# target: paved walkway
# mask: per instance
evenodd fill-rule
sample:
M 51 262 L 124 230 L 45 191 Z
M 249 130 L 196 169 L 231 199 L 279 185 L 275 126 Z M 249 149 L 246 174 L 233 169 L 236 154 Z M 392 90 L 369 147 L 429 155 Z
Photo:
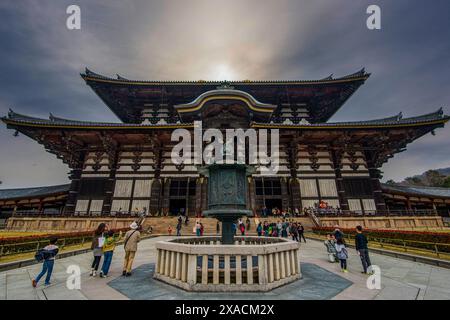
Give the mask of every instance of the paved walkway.
M 367 276 L 360 273 L 361 265 L 359 258 L 354 251 L 350 249 L 350 257 L 348 263 L 350 272 L 345 274 L 340 272 L 338 264 L 329 263 L 326 259 L 325 248 L 321 242 L 310 240 L 307 244 L 302 243 L 300 253 L 301 262 L 316 265 L 352 282 L 350 286 L 333 297 L 333 299 L 406 299 L 410 300 L 419 299 L 450 299 L 450 270 L 376 254 L 371 255 L 372 263 L 379 266 L 382 274 L 381 282 L 382 290 L 371 290 L 366 287 Z M 105 279 L 89 277 L 90 264 L 92 260 L 92 254 L 88 253 L 62 259 L 56 261 L 51 286 L 45 288 L 42 281 L 37 289 L 31 288 L 31 280 L 40 270 L 40 264 L 0 273 L 0 300 L 12 299 L 68 299 L 72 300 L 89 299 L 127 299 L 129 298 L 107 284 L 111 281 L 121 277 L 123 253 L 123 247 L 117 247 L 115 251 L 109 277 Z M 147 264 L 155 263 L 156 257 L 155 242 L 169 237 L 159 237 L 141 241 L 139 249 L 135 260 L 134 269 Z M 67 268 L 71 265 L 79 265 L 82 273 L 80 290 L 70 290 L 66 288 Z

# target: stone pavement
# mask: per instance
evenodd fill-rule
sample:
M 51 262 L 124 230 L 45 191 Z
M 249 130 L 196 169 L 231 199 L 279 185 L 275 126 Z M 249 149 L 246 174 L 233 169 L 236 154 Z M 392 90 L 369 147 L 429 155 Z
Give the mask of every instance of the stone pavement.
M 409 300 L 420 299 L 450 299 L 450 270 L 442 268 L 376 254 L 371 255 L 372 263 L 379 266 L 382 274 L 381 282 L 382 290 L 369 290 L 366 286 L 367 276 L 360 273 L 361 269 L 361 263 L 354 250 L 349 249 L 350 257 L 348 262 L 349 273 L 341 273 L 338 264 L 329 263 L 326 259 L 325 247 L 320 241 L 309 240 L 307 244 L 301 243 L 300 256 L 301 262 L 328 271 L 336 276 L 329 279 L 339 279 L 343 278 L 351 282 L 349 286 L 343 286 L 331 294 L 326 294 L 315 296 L 321 290 L 308 293 L 313 287 L 298 288 L 295 290 L 305 290 L 296 297 L 308 299 L 318 298 L 347 299 L 405 299 Z M 39 264 L 0 273 L 0 300 L 29 299 L 93 300 L 116 299 L 130 299 L 125 295 L 112 287 L 118 288 L 117 283 L 133 282 L 132 278 L 116 279 L 121 277 L 122 261 L 124 254 L 122 246 L 118 246 L 115 251 L 109 277 L 105 279 L 88 277 L 93 254 L 88 253 L 56 260 L 51 286 L 45 288 L 42 281 L 37 289 L 31 288 L 31 279 L 38 274 L 42 266 Z M 135 277 L 149 265 L 155 263 L 156 257 L 155 242 L 170 237 L 158 237 L 141 241 L 133 268 L 138 268 Z M 67 268 L 71 265 L 79 265 L 82 273 L 80 290 L 70 290 L 66 288 Z M 305 272 L 303 282 L 308 283 L 314 282 L 314 274 Z M 130 294 L 122 290 L 132 298 L 137 298 L 136 292 Z M 325 285 L 323 281 L 317 283 L 317 287 Z M 159 299 L 171 299 L 162 294 Z M 293 295 L 289 299 L 297 299 Z M 144 284 L 141 289 L 145 290 Z

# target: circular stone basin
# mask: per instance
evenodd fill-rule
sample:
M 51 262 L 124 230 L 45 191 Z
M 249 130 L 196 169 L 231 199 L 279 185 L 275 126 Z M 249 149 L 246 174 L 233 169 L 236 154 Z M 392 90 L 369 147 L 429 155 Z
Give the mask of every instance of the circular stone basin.
M 299 258 L 299 243 L 281 238 L 249 237 L 235 237 L 235 245 L 221 245 L 221 237 L 198 237 L 194 238 L 178 238 L 167 241 L 160 241 L 156 243 L 157 255 L 157 261 L 154 278 L 188 291 L 269 291 L 275 288 L 292 282 L 301 278 L 301 274 Z

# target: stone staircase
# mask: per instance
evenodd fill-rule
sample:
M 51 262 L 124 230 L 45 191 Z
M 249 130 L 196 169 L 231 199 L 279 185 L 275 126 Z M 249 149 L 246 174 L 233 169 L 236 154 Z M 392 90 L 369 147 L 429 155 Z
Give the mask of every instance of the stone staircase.
M 168 234 L 169 226 L 172 228 L 172 235 L 176 234 L 177 217 L 159 217 L 157 218 L 148 218 L 144 221 L 143 226 L 144 230 L 150 226 L 151 226 L 154 234 Z M 217 234 L 216 230 L 217 220 L 213 218 L 200 218 L 190 217 L 187 227 L 183 222 L 181 233 L 184 236 L 191 236 L 195 235 L 193 229 L 197 220 L 200 220 L 204 227 L 204 235 L 213 235 Z M 302 223 L 306 231 L 311 230 L 315 225 L 310 217 L 297 217 L 293 218 L 288 218 L 288 221 Z M 247 234 L 256 234 L 256 229 L 255 218 L 262 222 L 266 221 L 270 223 L 281 221 L 281 219 L 276 217 L 254 218 L 252 216 L 250 230 Z M 221 225 L 219 230 L 222 230 Z M 245 218 L 243 220 L 245 223 Z

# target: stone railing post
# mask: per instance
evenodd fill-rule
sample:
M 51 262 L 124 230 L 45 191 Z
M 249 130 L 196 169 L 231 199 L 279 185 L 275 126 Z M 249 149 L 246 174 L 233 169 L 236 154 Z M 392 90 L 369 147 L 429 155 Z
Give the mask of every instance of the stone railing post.
M 242 284 L 242 268 L 241 257 L 242 256 L 238 255 L 236 257 L 236 284 Z
M 253 264 L 252 257 L 253 256 L 249 255 L 247 257 L 247 283 L 249 284 L 253 284 Z
M 192 286 L 193 284 L 194 286 L 197 282 L 197 272 L 196 268 L 197 264 L 197 255 L 193 254 L 189 254 L 188 257 L 187 283 Z

